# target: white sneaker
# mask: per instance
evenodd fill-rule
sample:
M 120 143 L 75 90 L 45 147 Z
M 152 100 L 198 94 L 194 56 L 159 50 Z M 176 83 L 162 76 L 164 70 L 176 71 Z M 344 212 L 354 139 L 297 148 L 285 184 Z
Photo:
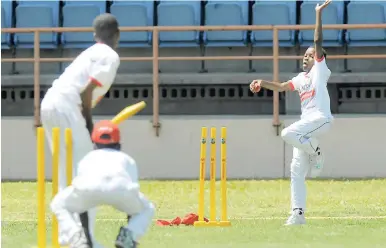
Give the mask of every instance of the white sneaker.
M 286 226 L 291 225 L 301 225 L 306 224 L 305 216 L 304 215 L 304 211 L 298 209 L 294 209 L 296 210 L 293 210 L 292 214 L 288 219 L 285 224 Z
M 319 147 L 318 147 L 315 155 L 310 155 L 310 163 L 311 167 L 310 172 L 310 177 L 313 178 L 318 177 L 321 173 L 323 169 L 324 163 L 324 156 Z

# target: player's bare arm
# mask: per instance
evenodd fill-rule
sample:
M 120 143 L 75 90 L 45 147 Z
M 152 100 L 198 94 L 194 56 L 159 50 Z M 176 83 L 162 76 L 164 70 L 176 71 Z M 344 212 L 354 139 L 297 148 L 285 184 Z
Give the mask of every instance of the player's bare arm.
M 331 3 L 331 0 L 327 0 L 321 5 L 317 4 L 315 8 L 316 14 L 316 21 L 314 35 L 314 39 L 315 55 L 318 60 L 323 58 L 323 50 L 322 45 L 323 39 L 322 20 L 322 10 L 326 7 Z
M 90 134 L 91 134 L 92 130 L 93 130 L 92 111 L 92 95 L 95 88 L 98 87 L 95 83 L 92 82 L 92 79 L 90 79 L 87 86 L 83 92 L 81 93 L 82 105 L 82 113 L 86 121 L 86 126 Z
M 291 91 L 293 90 L 291 84 L 291 82 L 289 81 L 281 83 L 273 82 L 262 80 L 253 80 L 250 85 L 250 88 L 251 92 L 255 93 L 259 92 L 261 88 L 265 88 L 274 91 L 282 92 L 285 91 Z

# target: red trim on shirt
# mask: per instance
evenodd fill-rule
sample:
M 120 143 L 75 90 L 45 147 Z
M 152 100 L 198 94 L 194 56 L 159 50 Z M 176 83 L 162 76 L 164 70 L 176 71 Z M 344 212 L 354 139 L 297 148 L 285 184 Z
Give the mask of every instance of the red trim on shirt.
M 315 57 L 315 60 L 320 63 L 321 62 L 324 60 L 324 56 L 323 56 L 320 58 L 319 59 L 316 55 Z
M 294 85 L 292 81 L 291 82 L 290 80 L 289 85 L 291 89 L 291 91 L 294 91 L 295 89 Z
M 304 91 L 301 95 L 300 93 L 300 98 L 301 102 L 314 96 L 315 96 L 315 91 L 313 88 L 313 90 L 305 92 Z
M 90 77 L 91 82 L 99 87 L 102 87 L 103 86 L 102 83 L 101 83 L 96 79 L 92 77 Z

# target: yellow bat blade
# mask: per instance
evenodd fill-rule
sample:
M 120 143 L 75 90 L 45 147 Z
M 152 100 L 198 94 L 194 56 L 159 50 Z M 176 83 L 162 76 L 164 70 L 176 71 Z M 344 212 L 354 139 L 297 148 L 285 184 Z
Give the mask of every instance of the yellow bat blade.
M 112 119 L 112 122 L 118 125 L 124 121 L 125 120 L 136 114 L 140 111 L 146 107 L 146 103 L 143 101 L 140 102 L 129 106 L 125 108 Z

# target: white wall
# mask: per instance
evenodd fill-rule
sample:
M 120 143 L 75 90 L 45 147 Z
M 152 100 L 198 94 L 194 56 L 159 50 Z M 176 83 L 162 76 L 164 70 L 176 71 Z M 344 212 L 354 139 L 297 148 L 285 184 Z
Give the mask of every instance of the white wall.
M 216 116 L 161 116 L 161 122 L 162 126 L 160 136 L 156 137 L 150 121 L 151 117 L 137 117 L 125 122 L 121 126 L 123 141 L 123 150 L 133 156 L 137 160 L 141 178 L 172 179 L 191 179 L 198 178 L 199 166 L 201 126 L 216 126 L 219 138 L 221 126 L 227 127 L 228 133 L 228 178 L 280 178 L 288 175 L 292 152 L 292 148 L 284 144 L 280 137 L 275 135 L 271 116 L 264 117 Z M 378 116 L 352 117 L 336 116 L 334 125 L 330 133 L 321 141 L 327 157 L 323 177 L 333 178 L 338 177 L 386 177 L 386 116 Z M 2 180 L 36 179 L 36 142 L 32 126 L 33 122 L 31 118 L 11 117 L 3 117 L 2 122 Z M 299 117 L 282 117 L 284 124 L 289 125 Z M 50 178 L 51 170 L 47 151 L 46 176 Z M 111 117 L 99 117 L 98 119 L 109 119 Z M 218 163 L 219 161 L 219 145 L 218 147 Z M 209 144 L 207 155 L 209 159 Z M 219 162 L 217 171 L 219 176 Z

